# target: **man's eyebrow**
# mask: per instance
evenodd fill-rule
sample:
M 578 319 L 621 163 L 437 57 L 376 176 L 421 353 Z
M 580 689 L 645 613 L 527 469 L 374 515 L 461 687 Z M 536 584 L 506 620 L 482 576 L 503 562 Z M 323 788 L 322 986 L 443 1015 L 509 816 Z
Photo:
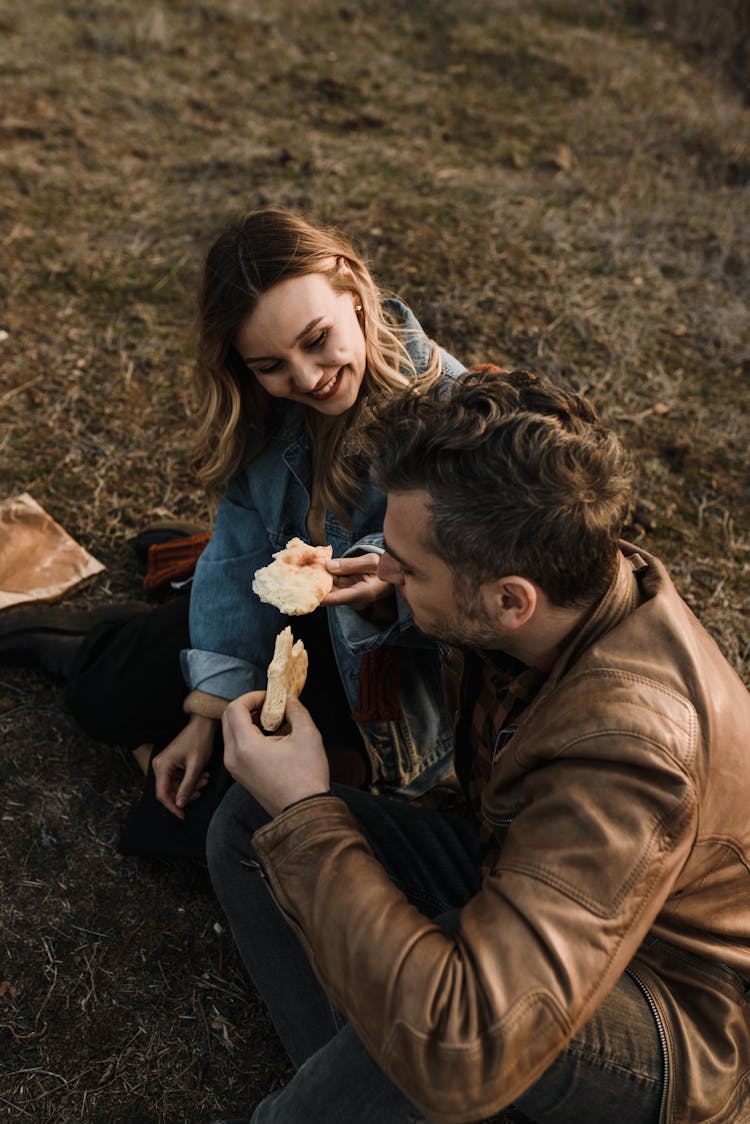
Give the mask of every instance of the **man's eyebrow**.
M 321 315 L 310 321 L 296 336 L 293 343 L 296 343 L 317 325 L 325 317 Z M 276 358 L 273 356 L 258 356 L 256 357 L 243 357 L 244 362 L 249 363 L 259 362 Z
M 396 553 L 387 541 L 384 535 L 382 537 L 382 544 L 385 552 L 393 558 L 403 569 L 412 570 L 413 568 Z

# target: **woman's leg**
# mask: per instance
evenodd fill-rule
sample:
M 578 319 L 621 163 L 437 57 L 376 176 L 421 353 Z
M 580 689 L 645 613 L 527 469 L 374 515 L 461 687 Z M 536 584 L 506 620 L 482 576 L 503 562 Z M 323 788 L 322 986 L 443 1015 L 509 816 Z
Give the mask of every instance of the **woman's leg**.
M 181 707 L 188 691 L 180 667 L 180 651 L 189 646 L 188 614 L 189 594 L 182 594 L 144 613 L 137 613 L 126 619 L 103 624 L 93 629 L 82 642 L 71 667 L 66 690 L 66 700 L 74 716 L 87 734 L 96 740 L 134 750 L 144 743 L 168 743 L 184 725 L 187 719 Z
M 132 614 L 128 619 L 102 624 L 86 635 L 70 669 L 65 698 L 75 718 L 90 738 L 131 750 L 146 774 L 142 797 L 126 819 L 117 847 L 123 854 L 202 859 L 205 853 L 205 837 L 208 823 L 231 780 L 223 766 L 220 733 L 209 765 L 210 783 L 199 799 L 188 806 L 185 821 L 179 821 L 156 800 L 154 776 L 150 758 L 173 739 L 188 721 L 182 706 L 188 691 L 180 668 L 180 651 L 189 646 L 189 593 L 176 596 L 145 613 Z
M 133 750 L 146 775 L 143 797 L 126 821 L 118 845 L 125 854 L 203 857 L 207 825 L 231 780 L 222 764 L 222 746 L 219 732 L 209 770 L 212 779 L 200 799 L 188 807 L 186 821 L 178 821 L 157 802 L 150 758 L 173 739 L 187 722 L 182 707 L 188 691 L 181 672 L 180 651 L 189 647 L 189 593 L 176 596 L 148 612 L 97 626 L 82 641 L 69 673 L 66 698 L 73 715 L 90 738 Z M 303 637 L 310 652 L 311 672 L 303 697 L 332 748 L 332 776 L 356 785 L 364 781 L 365 773 L 357 747 L 359 734 L 350 714 L 333 653 L 324 612 L 318 612 L 295 630 Z M 349 755 L 343 763 L 339 758 L 343 745 L 349 748 Z
M 180 667 L 180 651 L 189 647 L 189 593 L 183 593 L 149 611 L 99 625 L 83 638 L 68 674 L 66 702 L 82 728 L 95 740 L 123 746 L 134 751 L 145 744 L 162 747 L 174 738 L 186 721 L 182 706 L 188 691 Z M 302 698 L 322 734 L 331 758 L 333 779 L 357 787 L 366 782 L 366 757 L 357 726 L 352 718 L 331 644 L 325 609 L 294 622 L 295 637 L 303 639 L 310 654 L 310 670 Z

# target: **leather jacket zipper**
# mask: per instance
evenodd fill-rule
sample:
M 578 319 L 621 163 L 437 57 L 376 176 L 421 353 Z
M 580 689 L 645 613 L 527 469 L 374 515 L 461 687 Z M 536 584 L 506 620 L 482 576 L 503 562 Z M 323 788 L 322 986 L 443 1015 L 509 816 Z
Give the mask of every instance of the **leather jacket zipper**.
M 483 809 L 483 814 L 486 820 L 490 823 L 497 826 L 509 826 L 515 818 L 515 814 L 505 815 L 492 815 Z
M 661 1015 L 654 999 L 649 989 L 637 973 L 631 968 L 627 968 L 626 973 L 637 985 L 646 999 L 655 1021 L 662 1054 L 662 1061 L 663 1083 L 661 1100 L 658 1119 L 658 1124 L 666 1124 L 666 1107 L 670 1074 L 670 1068 L 666 1033 Z
M 498 731 L 493 744 L 491 759 L 491 766 L 493 767 L 509 741 L 515 734 L 518 728 L 518 724 L 514 724 L 507 727 L 502 728 Z
M 715 960 L 711 960 L 710 963 L 722 970 L 729 978 L 733 980 L 741 986 L 746 995 L 750 990 L 750 982 L 735 969 L 723 961 Z

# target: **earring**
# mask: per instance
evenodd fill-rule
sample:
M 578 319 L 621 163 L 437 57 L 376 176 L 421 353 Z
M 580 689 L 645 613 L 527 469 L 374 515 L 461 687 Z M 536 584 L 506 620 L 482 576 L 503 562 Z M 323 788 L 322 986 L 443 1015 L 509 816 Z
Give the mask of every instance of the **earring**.
M 361 303 L 356 303 L 354 307 L 355 308 L 355 312 L 357 313 L 361 312 L 363 307 Z

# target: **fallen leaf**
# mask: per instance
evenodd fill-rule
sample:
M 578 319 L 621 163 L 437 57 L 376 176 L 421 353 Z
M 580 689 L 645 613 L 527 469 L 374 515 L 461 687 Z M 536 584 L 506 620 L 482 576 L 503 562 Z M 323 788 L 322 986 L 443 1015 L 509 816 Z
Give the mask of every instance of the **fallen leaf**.
M 558 148 L 552 160 L 555 165 L 562 170 L 567 172 L 571 171 L 573 164 L 573 157 L 571 149 L 567 144 L 563 143 Z

